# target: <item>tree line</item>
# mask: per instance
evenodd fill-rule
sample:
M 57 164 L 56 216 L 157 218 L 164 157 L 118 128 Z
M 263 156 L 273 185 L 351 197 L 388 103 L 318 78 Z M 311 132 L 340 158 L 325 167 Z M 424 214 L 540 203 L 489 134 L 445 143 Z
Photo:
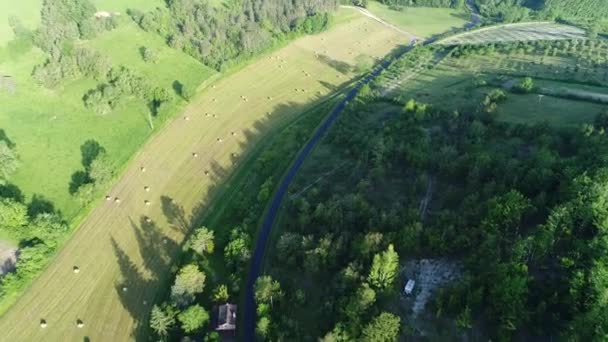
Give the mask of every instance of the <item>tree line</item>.
M 251 0 L 227 3 L 223 6 L 218 6 L 209 1 L 179 0 L 169 0 L 166 7 L 160 7 L 153 11 L 146 13 L 136 10 L 129 10 L 129 14 L 145 31 L 154 32 L 165 38 L 169 46 L 179 49 L 201 61 L 205 64 L 221 71 L 230 66 L 250 58 L 282 41 L 288 40 L 299 34 L 308 34 L 322 31 L 330 25 L 331 14 L 337 7 L 338 1 L 289 1 L 273 0 L 269 1 Z

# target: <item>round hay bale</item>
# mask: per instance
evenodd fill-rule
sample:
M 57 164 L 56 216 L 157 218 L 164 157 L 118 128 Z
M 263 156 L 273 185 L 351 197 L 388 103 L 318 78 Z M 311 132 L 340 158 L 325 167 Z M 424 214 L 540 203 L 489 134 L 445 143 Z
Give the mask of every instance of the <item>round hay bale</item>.
M 81 319 L 77 319 L 76 321 L 76 325 L 78 328 L 82 328 L 84 327 L 84 323 Z
M 141 172 L 145 172 L 146 170 L 147 169 L 143 166 L 141 166 L 140 169 Z
M 231 153 L 232 158 L 233 157 L 237 157 L 239 155 L 236 153 Z
M 44 328 L 48 328 L 46 327 L 48 326 L 46 321 L 45 319 L 41 319 L 40 322 L 40 327 L 44 329 Z
M 80 270 L 78 266 L 73 266 L 73 273 L 77 274 L 81 271 Z
M 146 206 L 148 206 L 152 203 L 148 200 L 145 200 L 144 202 Z
M 150 190 L 150 187 L 148 186 L 144 186 L 144 190 L 147 192 L 151 191 Z
M 268 117 L 269 116 L 272 116 L 272 113 L 271 112 L 267 112 Z
M 151 218 L 146 216 L 144 220 L 145 220 L 146 223 L 151 223 L 152 222 Z
M 114 199 L 115 204 L 116 203 L 120 203 L 121 202 L 120 198 L 116 197 Z
M 236 132 L 232 131 L 234 132 L 231 132 L 232 137 L 233 136 L 236 136 L 237 135 Z
M 189 116 L 185 116 L 184 119 L 185 121 L 189 121 L 190 119 L 190 117 Z
M 215 114 L 212 115 L 213 118 L 217 118 L 217 115 Z
M 213 97 L 212 102 L 216 102 L 217 101 L 215 97 L 214 99 Z
M 215 89 L 216 87 L 216 85 L 212 85 L 212 88 Z
M 106 197 L 106 201 L 110 201 L 111 200 L 111 196 L 107 195 L 106 195 L 105 199 Z
M 209 171 L 207 170 L 205 170 L 204 173 L 205 176 L 208 176 L 209 175 Z
M 210 115 L 207 111 L 205 114 L 206 117 L 209 117 Z
M 129 289 L 125 286 L 123 286 L 122 289 L 123 292 L 127 292 L 128 290 Z
M 217 138 L 217 142 L 222 142 L 222 139 L 221 138 Z
M 194 152 L 192 153 L 192 157 L 196 158 L 197 156 L 198 158 L 198 153 Z

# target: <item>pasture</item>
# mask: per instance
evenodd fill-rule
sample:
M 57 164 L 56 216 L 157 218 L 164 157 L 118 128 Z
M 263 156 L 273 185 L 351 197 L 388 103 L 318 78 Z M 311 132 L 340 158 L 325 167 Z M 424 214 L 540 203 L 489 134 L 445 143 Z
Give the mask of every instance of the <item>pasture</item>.
M 367 7 L 368 10 L 380 18 L 392 24 L 421 38 L 426 38 L 455 29 L 462 28 L 468 21 L 470 16 L 466 11 L 448 8 L 409 7 L 405 7 L 401 10 L 394 10 L 376 1 L 369 1 Z
M 120 178 L 108 192 L 109 201 L 102 199 L 43 273 L 0 320 L 0 327 L 5 338 L 12 341 L 49 340 L 82 340 L 86 337 L 92 340 L 126 341 L 141 337 L 147 324 L 151 303 L 159 295 L 170 276 L 171 261 L 180 251 L 180 245 L 191 224 L 204 210 L 216 188 L 233 170 L 242 156 L 273 127 L 289 121 L 349 83 L 357 74 L 355 66 L 360 56 L 381 57 L 408 42 L 406 37 L 351 9 L 339 11 L 338 24 L 326 33 L 301 38 L 207 87 L 183 111 L 179 116 L 159 130 L 132 159 Z M 90 128 L 108 131 L 118 129 L 115 124 Z M 134 132 L 129 131 L 123 139 L 133 139 Z M 49 324 L 44 330 L 40 326 L 40 318 Z M 82 329 L 75 326 L 78 318 L 84 322 Z M 139 117 L 139 125 L 145 130 L 145 122 Z M 75 265 L 81 270 L 78 274 L 72 273 Z M 108 147 L 111 156 L 117 150 Z
M 31 76 L 34 66 L 43 62 L 45 57 L 38 49 L 0 59 L 0 74 L 12 76 L 16 83 L 16 92 L 0 91 L 0 125 L 15 142 L 22 164 L 10 180 L 21 188 L 27 196 L 42 194 L 54 203 L 68 219 L 79 213 L 80 205 L 68 190 L 71 174 L 81 168 L 81 155 L 79 147 L 86 140 L 95 139 L 105 148 L 116 167 L 123 165 L 153 133 L 147 123 L 148 108 L 143 102 L 133 98 L 129 99 L 108 115 L 99 115 L 84 107 L 82 96 L 98 84 L 93 79 L 83 79 L 68 81 L 59 88 L 50 90 L 38 85 Z M 173 81 L 177 80 L 194 88 L 213 75 L 213 71 L 184 53 L 166 47 L 160 38 L 142 31 L 130 24 L 124 24 L 114 31 L 105 33 L 92 42 L 85 42 L 111 59 L 113 66 L 127 65 L 147 77 L 170 90 Z M 146 65 L 139 56 L 139 48 L 144 42 L 155 49 L 159 57 L 159 63 Z M 176 95 L 157 120 L 157 125 L 181 109 L 186 102 Z M 126 38 L 130 35 L 134 36 L 131 42 Z
M 459 34 L 437 41 L 435 44 L 448 46 L 452 45 L 471 44 L 481 44 L 507 42 L 549 40 L 584 39 L 586 36 L 584 30 L 573 26 L 549 22 L 532 22 L 528 23 L 520 23 L 492 26 L 466 32 Z

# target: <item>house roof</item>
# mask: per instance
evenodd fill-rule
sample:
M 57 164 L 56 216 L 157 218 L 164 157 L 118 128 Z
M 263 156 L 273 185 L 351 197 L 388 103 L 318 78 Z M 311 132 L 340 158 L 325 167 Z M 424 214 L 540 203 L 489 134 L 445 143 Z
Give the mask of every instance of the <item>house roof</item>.
M 225 304 L 218 307 L 218 322 L 216 330 L 236 330 L 236 317 L 237 305 L 231 304 Z

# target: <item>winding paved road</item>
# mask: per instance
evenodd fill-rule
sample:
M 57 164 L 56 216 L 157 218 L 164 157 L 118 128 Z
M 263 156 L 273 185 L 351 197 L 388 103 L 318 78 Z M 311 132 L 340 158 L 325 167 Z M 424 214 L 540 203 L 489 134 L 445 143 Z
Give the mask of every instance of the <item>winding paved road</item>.
M 243 311 L 243 340 L 255 342 L 256 308 L 254 294 L 254 285 L 261 272 L 266 248 L 271 232 L 282 202 L 287 193 L 289 187 L 309 155 L 337 118 L 344 110 L 348 102 L 355 98 L 362 86 L 372 81 L 385 69 L 391 64 L 391 60 L 386 60 L 364 78 L 357 86 L 347 93 L 346 97 L 336 106 L 300 152 L 286 173 L 272 199 L 259 231 L 254 252 L 251 261 L 245 289 L 245 307 Z M 477 9 L 473 4 L 472 0 L 468 0 L 467 5 L 473 14 L 471 22 L 464 28 L 467 29 L 477 24 L 480 18 Z M 363 13 L 394 29 L 394 25 L 387 23 L 365 10 Z M 414 42 L 413 40 L 410 45 L 398 54 L 395 58 L 399 58 L 412 49 Z M 424 45 L 432 43 L 436 39 L 430 38 L 423 43 Z M 403 34 L 409 34 L 403 30 Z

